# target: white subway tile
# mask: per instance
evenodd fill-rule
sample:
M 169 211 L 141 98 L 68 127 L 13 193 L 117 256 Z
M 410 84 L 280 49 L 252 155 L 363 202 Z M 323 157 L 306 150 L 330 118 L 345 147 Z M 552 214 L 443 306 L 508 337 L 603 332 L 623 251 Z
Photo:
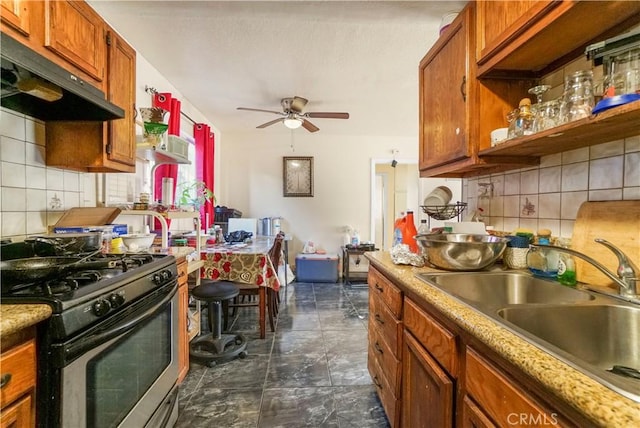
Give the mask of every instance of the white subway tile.
M 555 167 L 542 168 L 540 169 L 539 184 L 539 192 L 542 193 L 559 192 L 561 189 L 561 171 L 562 171 L 560 166 L 553 166 Z
M 623 190 L 623 200 L 640 200 L 640 187 L 625 187 Z
M 26 157 L 25 163 L 28 165 L 44 167 L 46 166 L 46 158 L 45 147 L 43 146 L 31 143 L 25 143 Z
M 561 220 L 560 225 L 560 237 L 571 238 L 573 234 L 574 224 L 575 226 L 575 220 Z
M 26 235 L 26 218 L 23 212 L 12 212 L 4 211 L 2 215 L 1 236 L 5 237 L 9 237 L 17 235 Z
M 504 196 L 504 217 L 520 217 L 520 195 L 512 195 L 510 196 Z
M 538 195 L 521 195 L 520 198 L 520 214 L 521 218 L 538 218 Z
M 36 189 L 46 189 L 46 169 L 41 167 L 30 166 L 26 166 L 26 187 Z
M 566 192 L 562 193 L 561 200 L 561 220 L 575 220 L 577 216 L 578 209 L 582 203 L 588 201 L 588 193 L 585 191 L 579 191 L 575 192 Z
M 45 211 L 40 212 L 26 212 L 26 234 L 36 234 L 47 233 L 47 226 L 46 221 L 47 215 Z
M 24 141 L 18 140 L 13 138 L 5 137 L 0 137 L 0 160 L 14 163 L 25 164 L 25 145 Z
M 44 146 L 46 142 L 45 135 L 45 125 L 42 121 L 35 119 L 31 118 L 27 118 L 25 125 L 25 140 L 30 143 L 36 144 L 42 146 Z
M 504 195 L 520 195 L 520 173 L 516 173 L 514 174 L 505 174 L 504 179 L 505 177 L 504 188 Z
M 594 190 L 589 190 L 589 201 L 607 201 L 622 200 L 623 191 L 620 187 L 619 189 Z
M 625 139 L 625 152 L 627 153 L 640 151 L 640 135 L 632 137 L 630 137 Z
M 520 218 L 520 223 L 519 227 L 529 229 L 533 231 L 535 231 L 539 229 L 538 224 L 538 219 L 532 218 Z
M 498 174 L 493 176 L 492 175 L 491 180 L 490 180 L 493 186 L 492 195 L 495 197 L 504 195 L 504 174 Z
M 47 211 L 47 191 L 43 189 L 26 189 L 26 210 L 31 212 L 36 211 Z
M 62 170 L 54 168 L 46 168 L 47 184 L 47 190 L 57 190 L 61 191 L 64 190 L 64 178 L 63 180 L 64 175 Z
M 538 216 L 541 219 L 560 219 L 561 193 L 548 193 L 546 194 L 540 194 L 538 199 L 539 203 L 539 207 Z
M 558 153 L 556 154 L 549 155 L 547 156 L 543 156 L 540 161 L 540 166 L 541 168 L 546 167 L 557 166 L 562 164 L 562 153 Z
M 490 205 L 490 207 L 491 217 L 495 217 L 498 216 L 502 217 L 504 214 L 504 197 L 500 196 L 498 196 L 491 198 Z
M 536 170 L 531 170 L 521 173 L 520 186 L 520 195 L 528 195 L 537 194 L 539 190 L 539 169 L 534 169 Z
M 618 140 L 614 141 L 596 145 L 590 147 L 590 158 L 595 159 L 607 157 L 612 156 L 620 155 L 624 153 L 624 140 Z
M 520 221 L 519 217 L 505 217 L 504 220 L 503 230 L 508 232 L 510 233 L 514 231 L 518 228 L 520 227 Z
M 18 164 L 7 162 L 1 162 L 2 168 L 1 174 L 2 176 L 2 185 L 6 187 L 17 187 L 24 188 L 26 185 L 26 169 L 24 164 Z
M 51 190 L 47 190 L 47 201 L 48 211 L 52 212 L 57 211 L 64 211 L 64 202 L 63 198 L 64 196 L 62 191 Z
M 10 137 L 18 140 L 25 141 L 25 120 L 24 116 L 19 116 L 7 110 L 3 109 L 0 112 L 0 135 Z
M 580 148 L 562 153 L 562 164 L 564 165 L 578 162 L 589 161 L 589 147 Z
M 71 171 L 63 171 L 64 191 L 79 192 L 79 173 Z
M 587 190 L 588 186 L 588 170 L 589 162 L 581 162 L 579 163 L 568 164 L 562 166 L 562 186 L 561 188 L 563 192 L 569 192 L 581 190 Z
M 600 189 L 621 188 L 623 185 L 623 164 L 624 160 L 622 155 L 618 156 L 593 160 L 590 164 L 589 185 L 589 190 Z
M 63 203 L 66 211 L 67 210 L 71 208 L 78 207 L 80 206 L 80 196 L 79 192 L 69 192 L 65 191 L 64 193 L 63 191 L 63 198 L 64 196 Z
M 640 152 L 634 152 L 632 153 L 628 153 L 625 155 L 624 166 L 624 187 L 640 186 Z
M 3 211 L 8 212 L 24 212 L 26 208 L 26 189 L 22 188 L 6 187 L 3 186 L 1 190 L 2 203 Z

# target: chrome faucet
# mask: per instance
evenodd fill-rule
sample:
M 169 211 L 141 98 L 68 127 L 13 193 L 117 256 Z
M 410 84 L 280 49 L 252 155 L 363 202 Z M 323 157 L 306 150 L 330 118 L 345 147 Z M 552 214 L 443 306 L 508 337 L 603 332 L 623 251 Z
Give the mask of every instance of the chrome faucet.
M 619 265 L 616 271 L 617 275 L 613 273 L 606 267 L 594 259 L 580 252 L 567 248 L 549 245 L 530 244 L 531 249 L 542 248 L 546 248 L 570 254 L 584 260 L 599 270 L 617 284 L 619 288 L 619 295 L 625 298 L 632 299 L 636 299 L 640 298 L 640 292 L 638 288 L 640 269 L 618 248 L 609 242 L 597 237 L 594 241 L 607 247 L 617 256 Z

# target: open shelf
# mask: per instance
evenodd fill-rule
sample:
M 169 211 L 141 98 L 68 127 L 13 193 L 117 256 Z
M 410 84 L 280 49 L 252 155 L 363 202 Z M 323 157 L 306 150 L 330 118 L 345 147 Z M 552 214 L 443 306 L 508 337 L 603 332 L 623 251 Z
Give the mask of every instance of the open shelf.
M 172 135 L 167 136 L 167 144 L 168 150 L 164 150 L 144 142 L 143 136 L 137 134 L 136 139 L 137 143 L 136 148 L 136 153 L 139 158 L 155 162 L 157 164 L 190 164 L 187 154 L 188 150 L 187 148 L 189 143 L 185 140 L 179 137 Z

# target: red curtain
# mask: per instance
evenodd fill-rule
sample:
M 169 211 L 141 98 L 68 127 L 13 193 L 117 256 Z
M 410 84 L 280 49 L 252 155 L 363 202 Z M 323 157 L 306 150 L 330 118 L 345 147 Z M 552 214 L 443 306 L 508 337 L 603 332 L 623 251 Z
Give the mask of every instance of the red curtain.
M 194 124 L 193 134 L 195 139 L 196 157 L 196 179 L 205 183 L 206 187 L 215 193 L 214 184 L 214 135 L 209 126 L 201 123 Z M 212 200 L 204 204 L 201 208 L 201 219 L 204 229 L 208 230 L 209 226 L 213 224 L 214 218 L 214 201 Z
M 181 108 L 181 103 L 178 99 L 172 98 L 171 93 L 155 93 L 153 99 L 153 107 L 162 108 L 169 111 L 168 130 L 168 134 L 180 136 Z M 155 171 L 154 182 L 154 200 L 160 200 L 162 196 L 162 178 L 167 177 L 173 178 L 173 193 L 175 202 L 175 191 L 177 183 L 177 177 L 178 165 L 170 164 L 160 165 Z M 161 227 L 158 221 L 154 219 L 154 229 L 158 231 Z M 167 224 L 170 225 L 170 220 L 167 220 Z M 166 205 L 166 200 L 162 202 Z

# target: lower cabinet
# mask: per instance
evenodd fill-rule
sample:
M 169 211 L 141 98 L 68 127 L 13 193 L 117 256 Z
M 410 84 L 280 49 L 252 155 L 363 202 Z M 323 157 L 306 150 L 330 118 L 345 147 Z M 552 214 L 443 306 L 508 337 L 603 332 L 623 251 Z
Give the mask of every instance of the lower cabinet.
M 32 338 L 3 350 L 0 359 L 1 382 L 0 389 L 0 427 L 22 428 L 33 427 L 35 423 L 35 398 L 36 376 L 36 350 L 35 339 Z
M 495 428 L 496 426 L 484 413 L 474 401 L 467 395 L 465 395 L 462 402 L 461 421 L 461 426 L 464 428 Z
M 403 377 L 401 426 L 409 428 L 453 427 L 454 384 L 448 375 L 413 336 L 405 331 L 404 338 L 403 367 L 402 375 Z
M 187 375 L 189 368 L 189 342 L 188 319 L 188 301 L 189 297 L 187 265 L 186 259 L 178 264 L 178 287 L 179 305 L 178 309 L 179 319 L 179 335 L 178 339 L 179 361 L 178 383 L 181 383 Z

